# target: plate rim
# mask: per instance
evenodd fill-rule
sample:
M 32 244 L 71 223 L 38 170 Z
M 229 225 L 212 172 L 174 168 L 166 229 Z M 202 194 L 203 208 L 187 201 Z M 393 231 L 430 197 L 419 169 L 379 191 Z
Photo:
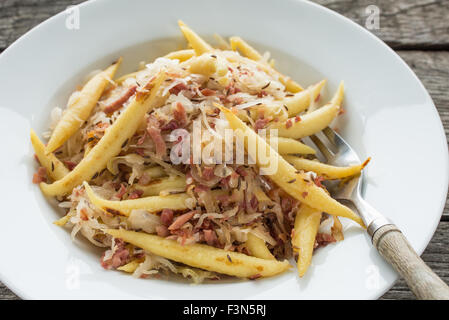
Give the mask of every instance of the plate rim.
M 417 252 L 420 256 L 428 246 L 436 231 L 441 220 L 445 205 L 449 188 L 449 151 L 447 147 L 447 138 L 442 121 L 432 97 L 422 82 L 409 65 L 403 60 L 401 56 L 382 40 L 374 34 L 349 18 L 337 12 L 317 3 L 312 2 L 305 0 L 289 0 L 293 2 L 298 2 L 317 8 L 326 12 L 341 20 L 339 23 L 345 22 L 364 33 L 364 35 L 376 41 L 378 45 L 388 49 L 389 53 L 395 57 L 397 63 L 401 63 L 413 77 L 425 94 L 433 106 L 432 111 L 435 118 L 439 120 L 439 129 L 443 144 L 446 150 L 443 161 L 447 165 L 442 169 L 445 177 L 445 190 L 442 190 L 445 195 L 440 199 L 439 219 L 434 222 L 431 233 L 426 234 L 423 241 L 424 245 L 417 248 Z M 65 10 L 63 10 L 46 19 L 35 26 L 22 35 L 6 48 L 0 55 L 0 61 L 7 58 L 11 51 L 15 50 L 18 45 L 44 26 L 64 15 Z M 0 279 L 14 294 L 23 299 L 36 299 L 18 287 L 2 274 L 1 268 L 0 271 Z M 399 278 L 396 272 L 396 278 L 390 286 L 387 286 L 385 290 L 380 290 L 369 296 L 373 299 L 378 299 L 387 292 L 395 285 Z M 81 8 L 91 6 L 102 2 L 105 4 L 110 0 L 89 0 L 73 6 Z

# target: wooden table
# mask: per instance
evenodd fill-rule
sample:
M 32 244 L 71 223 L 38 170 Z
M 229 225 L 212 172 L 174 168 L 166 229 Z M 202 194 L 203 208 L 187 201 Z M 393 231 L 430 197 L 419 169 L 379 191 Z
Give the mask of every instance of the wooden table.
M 422 81 L 434 100 L 444 125 L 446 136 L 449 137 L 449 18 L 449 1 L 442 0 L 316 0 L 316 2 L 340 13 L 365 27 L 367 17 L 366 8 L 370 5 L 376 5 L 380 10 L 380 28 L 372 31 L 394 49 L 411 67 Z M 69 5 L 80 3 L 83 0 L 1 0 L 0 5 L 0 52 L 5 49 L 20 36 L 45 19 L 63 10 Z M 446 205 L 438 228 L 422 257 L 437 274 L 449 283 L 449 201 L 446 199 Z M 384 295 L 381 299 L 415 299 L 404 282 L 401 278 L 393 288 Z M 0 282 L 0 299 L 17 299 L 19 298 Z

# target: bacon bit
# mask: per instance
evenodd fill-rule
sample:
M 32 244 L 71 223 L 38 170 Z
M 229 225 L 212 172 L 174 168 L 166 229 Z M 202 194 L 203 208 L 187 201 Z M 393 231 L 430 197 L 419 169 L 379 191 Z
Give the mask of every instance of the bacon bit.
M 144 98 L 146 97 L 150 90 L 154 87 L 154 83 L 153 82 L 156 78 L 156 76 L 153 76 L 147 83 L 143 88 L 139 88 L 139 90 L 136 90 L 136 98 L 135 96 L 136 101 L 140 101 Z
M 291 127 L 292 127 L 292 120 L 290 119 L 289 118 L 286 122 L 286 127 L 287 129 Z
M 173 113 L 174 115 L 175 120 L 181 125 L 179 126 L 184 126 L 188 123 L 186 111 L 182 103 L 177 101 L 176 108 Z
M 308 192 L 303 192 L 302 195 L 303 198 L 306 198 L 308 194 Z
M 244 103 L 244 99 L 240 97 L 237 97 L 232 100 L 233 105 L 238 105 Z
M 314 247 L 314 249 L 328 245 L 328 244 L 336 242 L 336 239 L 331 235 L 323 233 L 318 233 L 316 236 Z
M 187 90 L 188 88 L 188 86 L 184 83 L 179 83 L 168 91 L 172 94 L 177 95 L 183 90 Z
M 38 171 L 33 175 L 33 179 L 32 181 L 34 184 L 38 184 L 47 180 L 47 173 L 46 168 L 43 167 L 39 167 Z
M 251 276 L 247 279 L 251 280 L 255 280 L 262 277 L 262 275 L 260 274 L 256 274 Z
M 161 220 L 162 224 L 168 227 L 169 226 L 172 224 L 173 220 L 174 213 L 173 210 L 167 209 L 163 209 L 162 213 L 161 214 Z
M 170 233 L 167 227 L 163 225 L 161 225 L 156 227 L 156 232 L 158 236 L 162 237 L 166 237 L 171 234 Z
M 161 135 L 161 131 L 159 127 L 159 123 L 157 119 L 153 116 L 150 115 L 147 119 L 147 131 L 149 135 L 153 141 L 155 145 L 156 151 L 157 156 L 162 156 L 166 154 L 166 145 L 164 140 Z
M 369 163 L 371 161 L 371 157 L 369 157 L 369 159 L 368 157 L 362 165 L 362 169 L 366 167 Z
M 201 184 L 197 185 L 196 185 L 194 190 L 196 190 L 194 191 L 198 193 L 201 192 L 209 192 L 210 190 L 210 188 Z
M 254 195 L 253 195 L 250 202 L 251 207 L 255 210 L 258 208 L 258 200 L 256 196 Z
M 218 240 L 215 231 L 211 230 L 203 230 L 204 238 L 207 244 L 211 246 L 215 245 L 217 242 Z
M 138 183 L 142 185 L 148 185 L 152 179 L 150 175 L 148 175 L 145 171 L 140 178 L 139 177 Z
M 217 201 L 221 203 L 223 206 L 227 206 L 229 204 L 230 200 L 231 197 L 229 195 L 225 194 L 223 195 L 219 195 L 216 197 Z M 222 179 L 221 181 L 222 181 L 226 179 Z M 227 178 L 229 178 L 228 176 Z
M 144 156 L 145 155 L 144 151 L 146 150 L 142 148 L 136 148 L 135 151 L 135 153 L 141 156 Z
M 176 230 L 180 228 L 194 216 L 197 211 L 195 210 L 193 210 L 178 217 L 168 228 L 168 230 L 173 231 L 171 230 Z
M 216 91 L 208 88 L 203 89 L 201 90 L 201 94 L 205 96 L 212 96 L 216 94 Z
M 35 154 L 34 153 L 34 158 L 40 166 L 40 164 L 41 164 L 39 159 L 37 155 Z
M 144 190 L 136 189 L 134 190 L 129 194 L 128 199 L 132 200 L 135 199 L 141 198 L 144 192 L 142 191 Z
M 104 208 L 105 211 L 112 215 L 122 215 L 120 211 L 110 208 Z
M 214 168 L 212 167 L 204 167 L 202 170 L 202 178 L 208 181 L 214 178 L 215 176 L 214 172 Z
M 86 208 L 82 208 L 80 211 L 80 216 L 81 220 L 86 221 L 88 220 L 87 210 Z
M 129 98 L 133 96 L 136 92 L 137 88 L 135 85 L 130 87 L 116 100 L 104 107 L 103 110 L 106 114 L 110 114 L 121 108 L 125 102 L 127 102 Z
M 315 103 L 316 102 L 320 99 L 321 95 L 321 93 L 319 93 L 315 99 Z
M 72 171 L 77 165 L 77 163 L 70 161 L 64 161 L 64 163 L 69 170 Z
M 295 118 L 295 122 L 300 122 L 302 120 L 300 116 L 298 114 Z
M 338 113 L 338 115 L 342 115 L 346 113 L 346 110 L 342 107 L 340 107 L 340 109 Z
M 167 123 L 163 125 L 160 129 L 162 131 L 172 131 L 179 128 L 179 125 L 177 120 L 173 119 Z
M 235 169 L 236 173 L 237 173 L 241 176 L 246 177 L 248 174 L 246 170 L 245 171 L 245 167 L 241 166 L 240 166 Z
M 115 244 L 117 247 L 111 259 L 105 261 L 104 258 L 105 254 L 104 253 L 100 261 L 103 268 L 108 269 L 115 269 L 127 263 L 129 259 L 129 251 L 126 247 L 124 241 L 120 239 L 116 239 Z
M 282 211 L 286 213 L 291 211 L 292 207 L 292 199 L 291 199 L 287 197 L 283 197 L 281 200 L 281 207 Z
M 126 188 L 124 184 L 121 184 L 120 187 L 119 191 L 113 196 L 119 198 L 117 199 L 122 199 L 123 196 L 126 192 Z
M 258 97 L 261 98 L 266 96 L 269 94 L 265 91 L 263 90 L 258 93 Z
M 318 177 L 314 178 L 314 183 L 319 187 L 324 188 L 322 189 L 326 188 L 320 183 L 325 180 L 325 178 L 321 176 L 316 176 Z
M 254 125 L 255 132 L 256 131 L 262 129 L 269 123 L 270 119 L 268 118 L 263 118 L 265 119 L 260 119 L 256 120 L 256 121 Z

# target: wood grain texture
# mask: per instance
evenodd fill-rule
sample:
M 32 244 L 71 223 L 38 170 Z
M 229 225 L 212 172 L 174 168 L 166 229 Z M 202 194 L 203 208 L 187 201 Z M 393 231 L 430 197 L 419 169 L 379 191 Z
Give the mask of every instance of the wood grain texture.
M 418 48 L 445 50 L 449 50 L 449 18 L 449 1 L 445 0 L 338 0 L 315 0 L 313 1 L 338 12 L 342 14 L 361 25 L 365 26 L 369 15 L 366 11 L 368 6 L 373 5 L 377 6 L 380 10 L 380 29 L 371 31 L 376 35 L 386 42 L 392 47 L 396 49 L 414 49 Z
M 68 6 L 84 2 L 84 0 L 4 0 L 0 0 L 0 52 L 4 50 L 4 49 L 26 32 L 41 22 L 58 13 L 65 10 Z
M 368 5 L 374 4 L 381 9 L 380 22 L 380 29 L 372 32 L 396 49 L 407 49 L 407 51 L 397 51 L 400 55 L 412 68 L 427 88 L 435 103 L 443 123 L 447 138 L 449 135 L 449 18 L 449 1 L 445 0 L 318 0 L 314 1 L 340 13 L 360 24 L 365 26 L 366 16 L 365 10 Z M 39 23 L 53 15 L 64 10 L 70 5 L 84 2 L 81 0 L 0 0 L 0 52 L 7 47 L 20 36 Z M 447 283 L 449 282 L 449 201 L 447 200 L 442 219 L 433 238 L 422 256 L 423 260 Z M 395 286 L 384 295 L 381 299 L 414 299 L 414 296 L 408 288 L 404 280 L 400 279 Z M 18 299 L 15 295 L 0 282 L 0 299 Z

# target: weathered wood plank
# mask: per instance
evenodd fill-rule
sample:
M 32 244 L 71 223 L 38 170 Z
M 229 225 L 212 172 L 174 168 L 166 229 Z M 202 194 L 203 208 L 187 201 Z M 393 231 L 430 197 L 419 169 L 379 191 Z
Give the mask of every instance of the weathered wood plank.
M 365 26 L 368 16 L 366 11 L 368 6 L 375 5 L 380 9 L 380 29 L 371 31 L 393 47 L 397 49 L 403 48 L 449 49 L 449 8 L 449 2 L 444 0 L 416 0 L 412 1 L 404 0 L 313 0 L 316 2 L 340 13 L 362 25 Z M 84 0 L 1 0 L 0 5 L 0 51 L 4 49 L 21 35 L 32 27 L 49 17 L 63 10 L 69 5 L 80 3 Z
M 48 18 L 66 9 L 68 6 L 84 2 L 84 0 L 6 0 L 2 0 L 0 3 L 0 53 L 18 38 L 32 28 Z
M 313 0 L 316 2 L 340 13 L 363 26 L 365 26 L 369 13 L 367 13 L 367 7 L 371 5 L 377 6 L 380 10 L 380 29 L 371 31 L 395 49 L 449 49 L 449 12 L 449 1 L 443 0 L 415 0 L 411 1 L 407 0 Z

